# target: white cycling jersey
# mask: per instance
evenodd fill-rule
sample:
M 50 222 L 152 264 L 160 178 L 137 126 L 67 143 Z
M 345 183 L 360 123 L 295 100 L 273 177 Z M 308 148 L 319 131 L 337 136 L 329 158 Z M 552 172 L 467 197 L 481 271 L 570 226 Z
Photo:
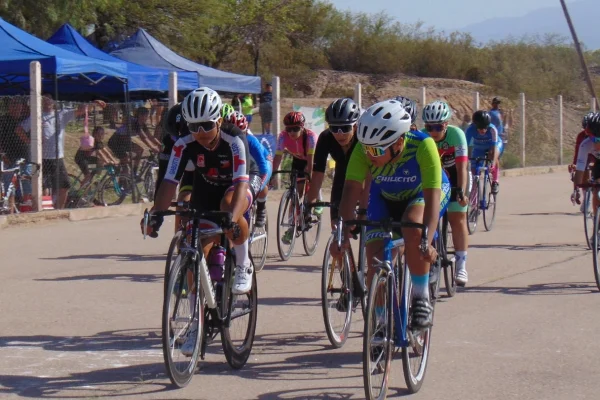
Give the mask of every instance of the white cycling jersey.
M 600 151 L 595 149 L 594 143 L 592 139 L 588 137 L 584 139 L 581 143 L 579 147 L 578 156 L 576 164 L 576 171 L 585 171 L 588 163 L 588 159 L 589 155 L 593 155 L 596 159 L 600 159 Z

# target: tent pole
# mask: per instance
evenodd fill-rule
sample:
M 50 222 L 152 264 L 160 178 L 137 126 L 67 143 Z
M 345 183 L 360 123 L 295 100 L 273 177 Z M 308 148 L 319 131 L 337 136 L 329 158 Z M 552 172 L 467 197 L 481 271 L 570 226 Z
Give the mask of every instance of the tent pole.
M 59 154 L 59 140 L 60 126 L 59 122 L 58 101 L 58 78 L 57 74 L 54 74 L 54 106 L 55 128 L 55 155 L 56 159 L 54 160 L 55 168 L 55 173 L 54 180 L 55 184 L 56 192 L 52 191 L 53 197 L 55 196 L 55 208 L 58 209 L 60 205 L 58 204 L 60 190 L 59 185 L 59 174 L 60 170 L 58 166 Z M 62 112 L 62 105 L 61 110 Z M 42 163 L 43 166 L 43 160 Z
M 128 83 L 124 83 L 125 100 L 126 118 L 125 122 L 130 145 L 129 146 L 129 162 L 130 174 L 132 185 L 131 189 L 132 191 L 132 203 L 135 204 L 138 202 L 138 198 L 136 178 L 136 171 L 134 170 L 133 155 L 133 142 L 131 134 L 131 126 L 130 119 L 131 121 L 130 110 L 130 94 L 128 88 Z

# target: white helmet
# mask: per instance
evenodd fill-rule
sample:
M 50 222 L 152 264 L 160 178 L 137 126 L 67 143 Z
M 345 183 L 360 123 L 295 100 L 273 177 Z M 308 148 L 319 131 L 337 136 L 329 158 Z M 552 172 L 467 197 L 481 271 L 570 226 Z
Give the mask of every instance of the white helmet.
M 217 92 L 207 87 L 201 87 L 189 93 L 182 102 L 182 113 L 187 123 L 195 123 L 216 121 L 221 117 L 220 113 L 222 105 L 221 99 Z
M 437 100 L 427 105 L 423 110 L 423 122 L 428 123 L 441 123 L 446 122 L 450 120 L 452 115 L 452 111 L 447 103 L 443 101 Z
M 363 145 L 378 147 L 385 147 L 390 145 L 407 132 L 410 131 L 411 121 L 411 117 L 398 100 L 386 100 L 375 104 L 370 107 L 363 113 L 358 122 L 357 138 Z

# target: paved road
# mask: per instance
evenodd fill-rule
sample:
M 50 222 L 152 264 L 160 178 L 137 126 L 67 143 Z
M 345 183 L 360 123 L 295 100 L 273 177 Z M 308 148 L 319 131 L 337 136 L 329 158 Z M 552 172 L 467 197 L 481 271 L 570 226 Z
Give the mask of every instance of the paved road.
M 173 391 L 164 372 L 160 339 L 163 260 L 169 237 L 143 241 L 137 228 L 138 217 L 70 223 L 66 222 L 0 231 L 0 307 L 0 397 L 63 398 L 96 397 L 162 399 L 363 399 L 361 356 L 362 342 L 360 313 L 355 314 L 352 335 L 343 349 L 331 350 L 324 332 L 319 295 L 322 243 L 314 257 L 295 257 L 285 264 L 272 257 L 259 277 L 259 323 L 253 354 L 245 369 L 233 372 L 226 363 L 219 346 L 214 343 L 189 387 Z M 539 176 L 503 179 L 499 212 L 494 231 L 473 236 L 469 257 L 470 285 L 453 299 L 442 301 L 437 308 L 431 356 L 425 384 L 414 399 L 597 399 L 600 345 L 600 295 L 593 280 L 591 253 L 584 248 L 581 218 L 568 201 L 569 189 L 564 173 Z M 390 398 L 406 395 L 401 360 L 393 363 Z M 274 256 L 277 249 L 271 245 L 270 254 Z

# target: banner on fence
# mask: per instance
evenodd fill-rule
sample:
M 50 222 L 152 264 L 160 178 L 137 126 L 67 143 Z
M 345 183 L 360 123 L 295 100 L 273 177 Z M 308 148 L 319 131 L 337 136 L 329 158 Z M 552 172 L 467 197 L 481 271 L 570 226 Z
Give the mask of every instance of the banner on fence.
M 325 108 L 321 107 L 316 108 L 312 107 L 306 107 L 297 105 L 293 105 L 293 110 L 296 111 L 302 112 L 306 118 L 305 127 L 313 131 L 318 135 L 326 128 L 325 115 Z

